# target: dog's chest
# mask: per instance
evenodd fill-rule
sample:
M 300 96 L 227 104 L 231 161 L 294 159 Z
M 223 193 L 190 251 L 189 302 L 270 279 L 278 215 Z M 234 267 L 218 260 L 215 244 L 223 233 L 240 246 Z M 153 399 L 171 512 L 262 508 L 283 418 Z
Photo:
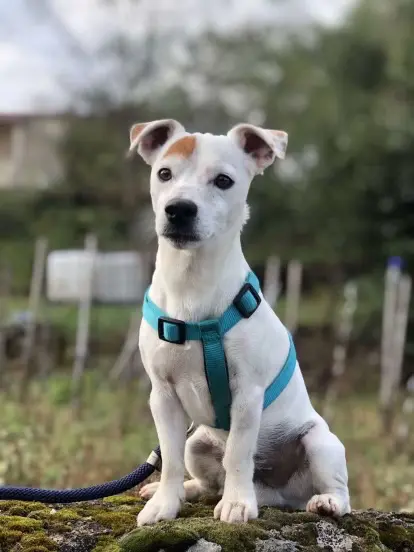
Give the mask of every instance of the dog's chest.
M 182 345 L 169 344 L 160 340 L 151 328 L 142 327 L 142 353 L 146 370 L 151 378 L 172 385 L 189 417 L 198 424 L 214 425 L 215 417 L 207 381 L 205 370 L 203 350 L 201 342 L 197 341 L 189 341 Z M 234 388 L 237 378 L 237 356 L 234 340 L 226 340 L 226 359 L 229 366 L 229 385 Z

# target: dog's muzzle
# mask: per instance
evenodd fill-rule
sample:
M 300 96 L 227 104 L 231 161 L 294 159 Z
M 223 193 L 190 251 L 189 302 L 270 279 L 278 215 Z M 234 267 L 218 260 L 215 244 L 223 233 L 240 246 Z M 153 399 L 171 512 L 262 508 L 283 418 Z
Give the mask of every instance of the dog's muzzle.
M 189 242 L 199 241 L 195 230 L 195 226 L 198 210 L 197 206 L 193 201 L 184 199 L 176 200 L 176 199 L 168 202 L 165 207 L 165 212 L 167 223 L 163 235 L 167 238 L 179 245 L 182 245 Z

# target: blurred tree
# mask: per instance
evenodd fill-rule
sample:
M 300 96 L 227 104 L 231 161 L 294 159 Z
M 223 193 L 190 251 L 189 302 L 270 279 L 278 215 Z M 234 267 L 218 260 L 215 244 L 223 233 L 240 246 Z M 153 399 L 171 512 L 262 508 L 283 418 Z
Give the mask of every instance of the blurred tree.
M 230 125 L 242 120 L 289 131 L 288 157 L 255 181 L 250 194 L 251 220 L 243 236 L 250 260 L 256 262 L 275 252 L 285 260 L 297 256 L 309 265 L 321 267 L 330 280 L 341 282 L 345 276 L 367 273 L 383 268 L 387 255 L 403 255 L 411 271 L 414 263 L 414 222 L 411 216 L 414 200 L 414 162 L 411 154 L 414 144 L 414 4 L 409 0 L 360 0 L 348 19 L 339 28 L 301 28 L 299 34 L 281 26 L 246 28 L 220 35 L 212 33 L 186 40 L 174 31 L 161 30 L 150 25 L 144 37 L 121 36 L 109 43 L 97 60 L 105 69 L 98 84 L 82 96 L 91 116 L 73 119 L 63 147 L 67 170 L 64 179 L 56 188 L 43 192 L 33 206 L 32 232 L 52 233 L 53 246 L 66 247 L 83 239 L 84 232 L 93 228 L 100 234 L 100 243 L 112 247 L 136 240 L 149 225 L 148 169 L 137 159 L 125 162 L 124 154 L 128 146 L 128 129 L 133 122 L 171 116 L 182 121 L 189 130 L 226 132 Z
M 225 107 L 232 119 L 258 120 L 267 127 L 287 129 L 290 136 L 287 160 L 278 164 L 274 175 L 270 171 L 252 186 L 253 219 L 247 234 L 259 257 L 276 250 L 284 257 L 298 256 L 306 261 L 366 270 L 383 265 L 388 254 L 403 254 L 411 264 L 414 229 L 408 216 L 414 196 L 412 149 L 413 143 L 413 94 L 414 38 L 411 32 L 414 22 L 414 4 L 406 0 L 386 0 L 380 3 L 370 0 L 362 0 L 342 27 L 331 29 L 315 28 L 301 36 L 287 36 L 283 29 L 261 29 L 226 37 L 209 36 L 192 48 L 192 58 L 186 67 L 186 83 L 195 82 L 204 93 Z

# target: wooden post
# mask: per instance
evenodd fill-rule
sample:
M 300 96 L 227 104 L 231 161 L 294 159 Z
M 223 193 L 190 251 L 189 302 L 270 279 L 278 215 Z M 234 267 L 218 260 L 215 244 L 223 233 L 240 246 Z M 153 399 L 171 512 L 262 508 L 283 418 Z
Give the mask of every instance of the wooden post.
M 402 275 L 400 280 L 397 297 L 397 306 L 394 321 L 394 334 L 392 344 L 392 364 L 390 369 L 389 390 L 389 402 L 385 406 L 383 413 L 384 430 L 388 432 L 391 428 L 395 417 L 395 411 L 401 383 L 406 336 L 406 332 L 408 320 L 412 283 L 411 277 L 407 275 Z
M 7 308 L 7 302 L 10 291 L 10 286 L 11 280 L 9 270 L 5 266 L 1 266 L 0 269 L 0 390 L 2 389 L 5 380 L 4 376 L 7 365 L 5 345 L 5 328 Z
M 345 371 L 346 365 L 347 350 L 353 326 L 354 316 L 357 306 L 357 295 L 358 290 L 356 284 L 352 282 L 348 282 L 344 287 L 344 298 L 343 307 L 340 314 L 340 318 L 337 333 L 337 339 L 333 353 L 333 361 L 331 371 L 331 380 L 326 392 L 325 401 L 323 411 L 323 417 L 327 420 L 331 419 L 333 407 L 338 394 L 338 384 Z
M 287 276 L 286 307 L 285 320 L 285 324 L 289 331 L 293 334 L 297 328 L 302 278 L 302 265 L 298 260 L 293 260 L 288 263 Z
M 121 377 L 130 363 L 138 347 L 138 339 L 139 329 L 142 317 L 140 309 L 137 309 L 131 316 L 126 340 L 121 352 L 109 374 L 110 380 L 118 379 Z
M 34 259 L 32 271 L 28 309 L 29 314 L 25 323 L 25 336 L 23 342 L 22 360 L 23 372 L 23 379 L 21 388 L 22 396 L 26 395 L 28 382 L 30 378 L 30 365 L 32 358 L 35 337 L 36 327 L 40 305 L 44 274 L 48 243 L 46 238 L 41 237 L 36 240 Z
M 381 350 L 381 374 L 379 396 L 380 408 L 383 416 L 384 428 L 388 428 L 390 421 L 390 410 L 392 405 L 393 391 L 394 353 L 395 321 L 398 293 L 401 275 L 401 266 L 402 262 L 399 257 L 391 257 L 388 262 L 385 274 L 385 280 L 384 299 L 382 323 Z
M 80 384 L 84 370 L 88 352 L 90 317 L 90 311 L 93 293 L 94 274 L 97 249 L 97 240 L 96 236 L 92 234 L 88 234 L 85 239 L 85 251 L 87 252 L 86 261 L 86 281 L 82 296 L 79 302 L 77 330 L 76 338 L 75 355 L 72 376 L 72 406 L 76 409 L 79 405 L 79 398 Z
M 280 260 L 277 256 L 272 256 L 267 259 L 265 269 L 264 284 L 263 288 L 264 296 L 266 300 L 272 308 L 276 308 L 276 304 L 280 291 Z
M 394 393 L 398 390 L 401 382 L 406 336 L 412 287 L 412 281 L 411 277 L 407 275 L 403 275 L 400 279 L 397 301 L 397 306 L 395 318 L 395 327 L 393 345 L 393 358 L 395 368 L 393 372 L 394 375 L 393 380 Z

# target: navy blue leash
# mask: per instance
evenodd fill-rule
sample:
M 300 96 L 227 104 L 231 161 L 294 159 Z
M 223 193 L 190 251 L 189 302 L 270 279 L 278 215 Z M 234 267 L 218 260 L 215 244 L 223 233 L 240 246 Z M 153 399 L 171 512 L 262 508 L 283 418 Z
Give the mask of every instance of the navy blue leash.
M 61 490 L 8 486 L 0 487 L 0 500 L 17 500 L 29 502 L 35 501 L 48 504 L 59 503 L 69 503 L 95 500 L 119 494 L 131 489 L 145 480 L 156 470 L 159 470 L 161 465 L 161 454 L 159 445 L 151 454 L 147 461 L 129 474 L 119 479 L 102 484 L 89 487 L 74 489 L 65 489 Z

